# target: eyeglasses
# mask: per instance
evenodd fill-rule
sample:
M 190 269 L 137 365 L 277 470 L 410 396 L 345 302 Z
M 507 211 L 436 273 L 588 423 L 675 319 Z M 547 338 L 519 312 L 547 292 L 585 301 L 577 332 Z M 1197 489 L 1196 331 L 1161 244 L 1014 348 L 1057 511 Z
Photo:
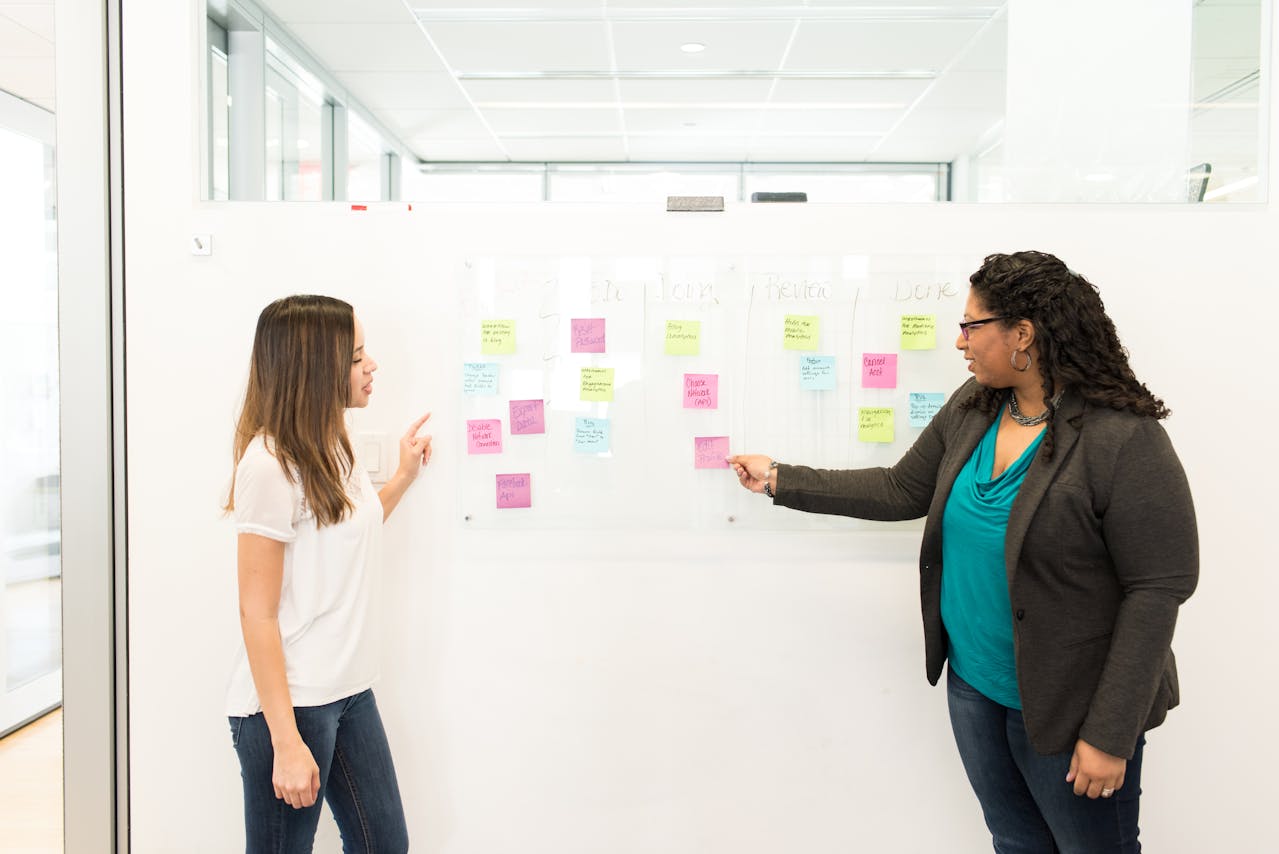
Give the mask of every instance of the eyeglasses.
M 962 335 L 965 340 L 969 340 L 971 330 L 975 328 L 994 321 L 1011 319 L 1007 316 L 996 316 L 987 318 L 958 323 Z

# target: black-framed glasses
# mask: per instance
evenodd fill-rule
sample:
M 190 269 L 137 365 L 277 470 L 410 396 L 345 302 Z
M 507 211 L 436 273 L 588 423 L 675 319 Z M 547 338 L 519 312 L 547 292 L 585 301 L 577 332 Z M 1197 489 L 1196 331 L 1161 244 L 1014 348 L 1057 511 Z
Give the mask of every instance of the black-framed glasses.
M 962 335 L 965 340 L 969 340 L 970 332 L 972 329 L 994 321 L 1011 319 L 1009 316 L 994 316 L 992 317 L 958 323 Z

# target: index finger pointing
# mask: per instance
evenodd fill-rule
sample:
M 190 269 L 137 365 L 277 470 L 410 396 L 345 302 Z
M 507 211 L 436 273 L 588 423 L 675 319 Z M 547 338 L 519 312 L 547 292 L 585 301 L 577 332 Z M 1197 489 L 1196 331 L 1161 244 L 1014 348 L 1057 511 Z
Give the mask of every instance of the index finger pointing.
M 417 432 L 431 416 L 432 412 L 427 412 L 412 424 L 405 434 L 407 437 L 411 438 L 415 437 Z

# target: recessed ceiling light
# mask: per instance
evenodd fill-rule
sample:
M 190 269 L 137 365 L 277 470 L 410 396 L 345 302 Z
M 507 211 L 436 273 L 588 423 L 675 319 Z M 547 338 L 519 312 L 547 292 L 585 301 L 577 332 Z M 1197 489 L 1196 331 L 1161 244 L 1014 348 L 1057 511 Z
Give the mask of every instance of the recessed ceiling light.
M 681 45 L 680 49 L 686 53 L 698 53 L 703 51 L 707 48 L 705 44 L 696 42 L 690 42 Z

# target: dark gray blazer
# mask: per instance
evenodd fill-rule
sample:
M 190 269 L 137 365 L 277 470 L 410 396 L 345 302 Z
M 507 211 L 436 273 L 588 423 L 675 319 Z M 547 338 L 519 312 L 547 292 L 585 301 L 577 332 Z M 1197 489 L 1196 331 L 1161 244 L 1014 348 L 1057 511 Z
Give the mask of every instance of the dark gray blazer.
M 1050 460 L 1041 449 L 1030 466 L 1008 519 L 1005 553 L 1018 681 L 1027 733 L 1037 752 L 1047 754 L 1071 751 L 1078 737 L 1109 754 L 1130 758 L 1141 733 L 1158 725 L 1180 698 L 1171 644 L 1178 608 L 1194 591 L 1199 573 L 1196 519 L 1186 477 L 1166 433 L 1155 419 L 1093 406 L 1068 390 L 1055 416 L 1054 452 Z M 958 406 L 979 388 L 971 379 L 941 409 L 905 455 L 894 467 L 838 471 L 779 465 L 775 503 L 800 510 L 878 520 L 905 520 L 927 515 L 920 556 L 921 592 L 928 680 L 937 684 L 949 647 L 941 617 L 942 517 L 954 481 L 994 417 Z

